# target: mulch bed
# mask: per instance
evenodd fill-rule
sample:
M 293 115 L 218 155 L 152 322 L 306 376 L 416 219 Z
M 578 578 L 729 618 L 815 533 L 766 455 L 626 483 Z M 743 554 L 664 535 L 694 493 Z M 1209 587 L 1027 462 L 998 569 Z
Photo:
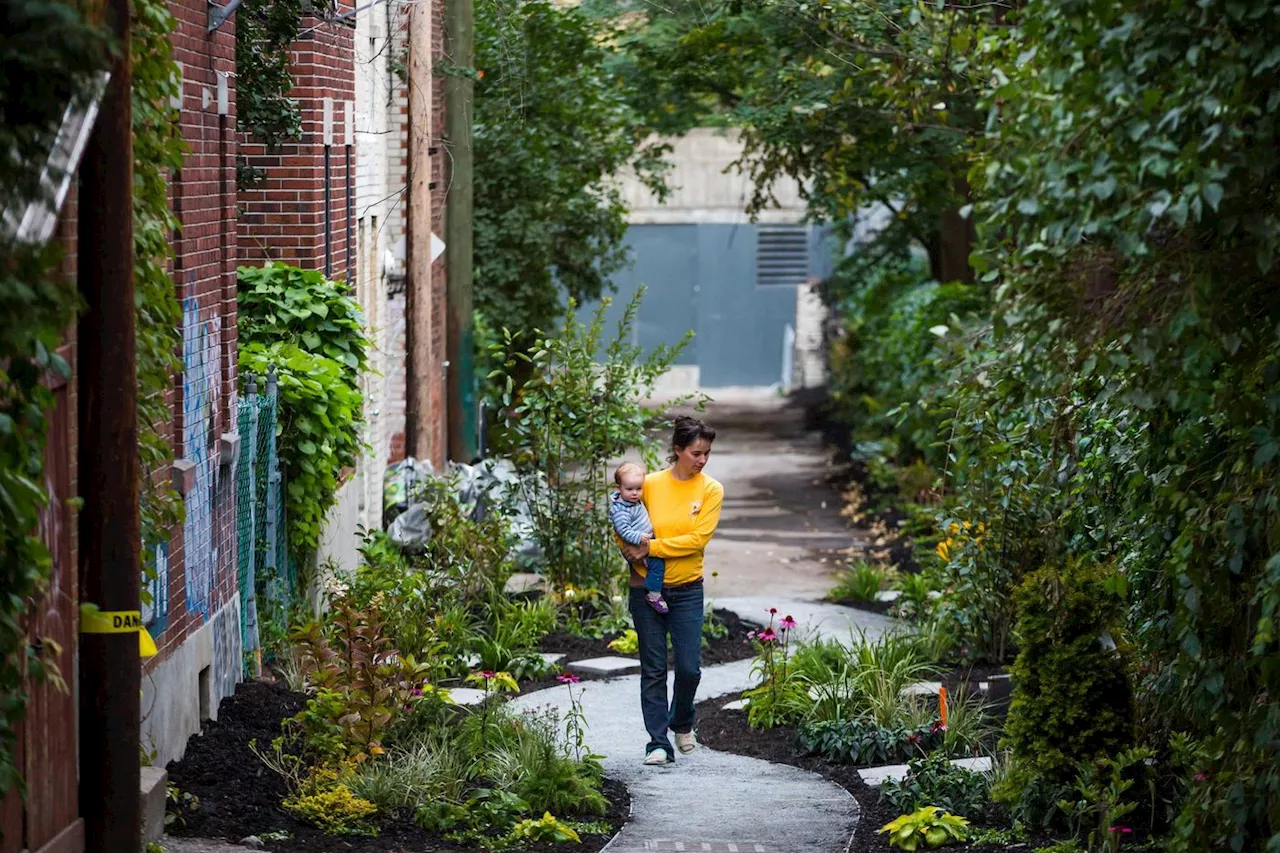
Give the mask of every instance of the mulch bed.
M 377 838 L 330 836 L 293 818 L 279 807 L 287 792 L 281 779 L 266 768 L 249 748 L 254 739 L 262 749 L 280 734 L 282 721 L 301 710 L 306 698 L 275 682 L 255 681 L 240 684 L 235 695 L 221 702 L 218 721 L 207 721 L 201 734 L 190 740 L 183 760 L 168 765 L 169 781 L 182 792 L 198 796 L 199 806 L 167 828 L 172 835 L 227 839 L 235 843 L 247 836 L 283 830 L 292 834 L 290 840 L 267 842 L 267 849 L 278 851 L 323 851 L 331 853 L 473 853 L 479 848 L 461 846 L 421 829 L 407 817 L 381 820 Z M 603 819 L 616 829 L 628 819 L 631 801 L 625 786 L 618 781 L 606 780 L 603 791 L 611 806 Z M 582 845 L 541 843 L 525 849 L 539 853 L 570 851 L 597 853 L 610 841 L 612 834 L 582 835 Z
M 697 704 L 697 729 L 699 741 L 711 748 L 809 770 L 845 788 L 860 804 L 862 812 L 850 849 L 850 853 L 887 853 L 891 850 L 886 836 L 878 834 L 879 829 L 900 815 L 899 810 L 881 801 L 877 791 L 863 783 L 854 766 L 835 764 L 821 758 L 800 756 L 795 749 L 795 726 L 781 726 L 768 730 L 756 730 L 748 726 L 745 711 L 725 711 L 722 706 L 737 697 L 724 696 Z M 1048 836 L 1033 836 L 1026 842 L 1016 845 L 961 845 L 945 849 L 984 853 L 1027 852 L 1055 840 Z M 977 828 L 1006 828 L 1010 825 L 999 813 L 993 813 L 973 822 Z
M 709 641 L 702 651 L 702 666 L 732 662 L 754 656 L 754 649 L 747 641 L 747 633 L 760 627 L 742 620 L 732 612 L 721 608 L 713 611 L 728 630 L 727 636 Z M 555 632 L 544 637 L 540 644 L 540 651 L 565 654 L 566 658 L 561 663 L 562 667 L 571 662 L 609 656 L 620 656 L 617 652 L 607 646 L 617 635 L 610 635 L 600 639 L 580 637 L 566 632 Z M 521 691 L 526 692 L 559 685 L 553 674 L 544 678 L 519 682 Z M 583 680 L 598 680 L 601 676 L 582 676 Z

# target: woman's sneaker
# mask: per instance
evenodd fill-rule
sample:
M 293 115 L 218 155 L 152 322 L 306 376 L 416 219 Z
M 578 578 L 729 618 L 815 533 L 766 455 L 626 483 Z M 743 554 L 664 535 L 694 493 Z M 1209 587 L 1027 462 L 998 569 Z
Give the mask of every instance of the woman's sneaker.
M 645 766 L 659 766 L 674 762 L 674 758 L 670 756 L 664 749 L 656 748 L 648 752 L 643 762 Z
M 692 731 L 685 733 L 678 732 L 674 733 L 676 746 L 679 751 L 683 754 L 688 754 L 695 750 L 697 743 L 696 738 L 694 733 Z
M 669 607 L 665 600 L 659 592 L 647 592 L 646 599 L 649 605 L 657 612 L 664 615 L 669 613 Z

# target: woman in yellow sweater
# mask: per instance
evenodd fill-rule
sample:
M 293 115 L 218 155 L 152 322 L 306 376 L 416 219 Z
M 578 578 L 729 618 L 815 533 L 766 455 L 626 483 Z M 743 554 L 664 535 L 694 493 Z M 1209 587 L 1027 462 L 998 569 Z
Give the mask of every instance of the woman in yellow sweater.
M 695 694 L 700 680 L 701 635 L 704 612 L 703 573 L 703 552 L 718 524 L 724 495 L 722 484 L 703 472 L 716 434 L 708 424 L 691 417 L 679 417 L 675 423 L 668 469 L 646 475 L 641 498 L 654 528 L 653 539 L 638 545 L 623 545 L 623 552 L 631 566 L 629 605 L 637 633 L 641 668 L 641 707 L 649 739 L 644 764 L 661 765 L 674 762 L 674 753 L 667 731 L 674 732 L 677 749 L 687 755 L 697 745 L 693 731 Z M 647 603 L 644 585 L 645 557 L 660 557 L 666 562 L 662 593 L 670 612 L 660 613 Z M 674 694 L 668 706 L 666 638 L 670 634 L 675 666 Z

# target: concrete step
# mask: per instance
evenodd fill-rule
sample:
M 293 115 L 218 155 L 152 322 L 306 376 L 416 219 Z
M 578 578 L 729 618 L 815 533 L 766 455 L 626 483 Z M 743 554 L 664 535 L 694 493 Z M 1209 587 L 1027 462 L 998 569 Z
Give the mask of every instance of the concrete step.
M 859 769 L 858 773 L 864 783 L 871 787 L 879 787 L 885 780 L 890 779 L 900 781 L 906 777 L 909 767 L 905 764 L 899 764 Z M 952 765 L 977 772 L 990 772 L 992 768 L 992 761 L 988 756 L 950 760 Z

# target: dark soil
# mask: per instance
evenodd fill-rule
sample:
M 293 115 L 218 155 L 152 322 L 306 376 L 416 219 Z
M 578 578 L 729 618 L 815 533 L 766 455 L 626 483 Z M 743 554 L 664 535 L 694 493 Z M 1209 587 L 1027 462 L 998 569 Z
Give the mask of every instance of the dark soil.
M 330 836 L 293 818 L 278 807 L 286 794 L 284 783 L 263 765 L 249 747 L 254 739 L 264 750 L 280 732 L 282 721 L 301 710 L 306 698 L 274 682 L 257 681 L 240 684 L 235 695 L 221 702 L 218 721 L 207 721 L 201 734 L 190 740 L 183 760 L 168 765 L 169 781 L 183 793 L 199 797 L 198 807 L 187 811 L 167 828 L 170 834 L 240 841 L 243 837 L 284 830 L 293 836 L 288 840 L 268 843 L 268 849 L 278 851 L 323 851 L 331 853 L 472 853 L 480 848 L 459 845 L 417 827 L 408 816 L 381 820 L 376 837 Z M 607 779 L 603 791 L 611 806 L 604 819 L 616 830 L 629 818 L 630 800 L 624 784 Z M 582 835 L 582 845 L 542 843 L 525 849 L 539 853 L 568 850 L 598 853 L 613 835 Z
M 721 707 L 732 698 L 725 696 L 697 704 L 698 736 L 700 742 L 711 748 L 762 759 L 811 771 L 842 786 L 854 796 L 863 809 L 849 853 L 888 853 L 890 849 L 886 836 L 878 834 L 879 829 L 900 815 L 897 809 L 881 801 L 877 791 L 863 783 L 855 766 L 834 764 L 824 759 L 799 755 L 794 747 L 795 727 L 781 726 L 768 730 L 756 730 L 748 726 L 746 712 L 726 711 Z M 1008 846 L 1001 844 L 963 845 L 946 848 L 981 853 L 1025 852 L 1055 840 L 1047 836 L 1034 836 L 1027 842 Z M 1010 822 L 994 808 L 992 812 L 972 822 L 975 828 L 1008 828 Z
M 714 612 L 727 630 L 726 636 L 708 641 L 702 652 L 702 662 L 704 666 L 730 662 L 752 657 L 754 653 L 753 647 L 746 641 L 746 633 L 759 627 L 743 620 L 730 611 L 716 608 Z M 618 635 L 614 634 L 598 639 L 581 637 L 565 632 L 557 632 L 545 636 L 540 643 L 540 651 L 565 654 L 566 658 L 561 663 L 561 667 L 575 661 L 608 656 L 616 656 L 620 654 L 607 646 Z M 553 675 L 540 679 L 520 682 L 521 691 L 525 692 L 559 685 Z M 597 680 L 599 676 L 582 676 L 583 680 Z

